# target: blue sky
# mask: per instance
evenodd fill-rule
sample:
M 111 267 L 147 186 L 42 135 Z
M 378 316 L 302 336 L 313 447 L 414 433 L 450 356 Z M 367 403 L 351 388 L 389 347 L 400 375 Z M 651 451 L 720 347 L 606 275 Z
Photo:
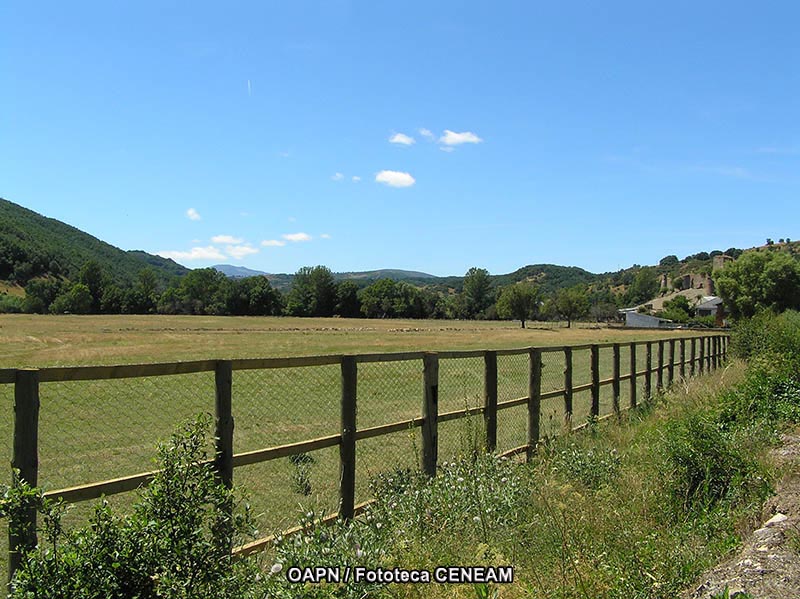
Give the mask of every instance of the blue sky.
M 303 265 L 325 264 L 335 271 L 405 268 L 441 275 L 462 274 L 473 265 L 501 274 L 533 262 L 575 265 L 597 272 L 656 262 L 665 255 L 759 245 L 767 238 L 798 237 L 800 176 L 800 44 L 797 40 L 798 2 L 383 2 L 9 2 L 0 6 L 0 196 L 64 221 L 119 247 L 169 255 L 191 268 L 226 262 L 272 272 L 293 272 Z

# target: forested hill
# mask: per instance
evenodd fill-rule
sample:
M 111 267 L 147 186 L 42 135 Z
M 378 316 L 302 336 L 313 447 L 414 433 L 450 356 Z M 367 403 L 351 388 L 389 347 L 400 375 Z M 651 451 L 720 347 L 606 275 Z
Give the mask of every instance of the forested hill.
M 46 217 L 4 199 L 0 198 L 0 280 L 10 280 L 23 285 L 32 278 L 44 276 L 62 277 L 75 280 L 85 263 L 95 261 L 114 282 L 122 284 L 135 280 L 139 272 L 146 268 L 152 269 L 158 279 L 165 283 L 173 277 L 187 273 L 188 269 L 171 260 L 139 251 L 124 251 L 58 220 Z

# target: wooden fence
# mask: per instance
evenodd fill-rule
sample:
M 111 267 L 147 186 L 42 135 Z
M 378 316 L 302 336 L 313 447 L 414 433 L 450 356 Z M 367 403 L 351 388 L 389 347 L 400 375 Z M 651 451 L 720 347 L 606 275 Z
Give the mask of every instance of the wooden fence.
M 487 451 L 497 450 L 498 411 L 527 405 L 527 443 L 504 452 L 508 455 L 525 453 L 529 460 L 541 440 L 541 401 L 552 398 L 564 398 L 564 421 L 571 432 L 587 426 L 587 422 L 572 426 L 573 396 L 580 392 L 591 392 L 590 420 L 611 417 L 651 397 L 654 390 L 666 389 L 677 379 L 716 369 L 727 356 L 729 337 L 726 333 L 693 337 L 681 337 L 651 341 L 515 349 L 395 353 L 201 361 L 156 364 L 0 370 L 0 383 L 14 384 L 13 468 L 19 471 L 20 478 L 35 486 L 39 484 L 39 383 L 100 380 L 215 372 L 215 459 L 210 461 L 223 484 L 232 486 L 235 468 L 330 447 L 339 446 L 339 510 L 332 517 L 353 518 L 365 505 L 355 504 L 357 441 L 421 427 L 421 470 L 435 477 L 438 461 L 438 424 L 474 415 L 483 415 Z M 233 371 L 306 367 L 339 364 L 341 370 L 340 433 L 248 452 L 234 453 L 234 434 L 232 386 Z M 357 427 L 358 388 L 358 364 L 423 360 L 423 388 L 421 392 L 421 411 L 418 417 L 367 428 Z M 445 412 L 439 412 L 439 360 L 455 358 L 484 358 L 484 394 L 482 407 Z M 156 473 L 152 471 L 48 492 L 44 496 L 72 503 L 130 491 L 148 484 Z M 529 367 L 527 396 L 498 402 L 498 356 L 527 355 Z M 36 545 L 36 513 L 32 510 L 22 516 L 23 521 L 9 524 L 9 565 L 10 577 L 20 564 L 20 555 Z M 542 354 L 560 351 L 564 356 L 563 388 L 542 393 Z M 573 385 L 573 351 L 589 350 L 591 382 Z M 605 386 L 612 386 L 612 411 L 600 417 L 600 389 Z M 235 549 L 238 554 L 248 554 L 269 546 L 271 536 Z M 601 380 L 600 353 L 611 350 L 612 376 Z M 628 405 L 620 406 L 621 389 L 625 380 L 629 386 Z M 645 350 L 645 368 L 637 371 L 637 348 Z M 620 362 L 620 348 L 629 348 L 629 363 L 626 368 Z M 638 397 L 638 383 L 644 382 L 642 398 Z

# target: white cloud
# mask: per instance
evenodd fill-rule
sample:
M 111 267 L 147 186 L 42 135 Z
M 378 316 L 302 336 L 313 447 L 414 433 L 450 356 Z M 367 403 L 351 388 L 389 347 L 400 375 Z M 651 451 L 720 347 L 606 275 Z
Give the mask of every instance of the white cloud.
M 218 235 L 211 238 L 213 243 L 226 244 L 230 244 L 234 245 L 243 243 L 243 239 L 235 237 L 228 235 Z
M 449 153 L 454 151 L 456 149 L 452 146 L 440 146 L 440 148 L 439 148 L 441 151 Z
M 342 173 L 338 172 L 337 172 L 330 178 L 334 181 L 340 181 L 344 179 L 344 175 Z
M 284 241 L 272 239 L 270 240 L 263 240 L 261 243 L 262 246 L 267 247 L 281 247 L 286 245 L 286 242 Z
M 467 143 L 472 143 L 474 144 L 481 143 L 483 140 L 475 134 L 469 131 L 460 133 L 454 132 L 446 129 L 443 136 L 438 139 L 439 143 L 449 146 L 455 146 Z
M 254 254 L 259 252 L 258 249 L 253 247 L 249 245 L 226 246 L 226 253 L 230 256 L 237 259 L 241 259 L 249 255 Z
M 375 181 L 379 183 L 383 183 L 389 186 L 399 188 L 414 186 L 415 180 L 411 173 L 387 170 L 383 170 L 376 174 Z
M 359 182 L 361 181 L 361 177 L 359 176 L 353 176 L 352 179 L 353 182 Z
M 313 237 L 303 232 L 299 232 L 297 233 L 286 234 L 282 235 L 283 240 L 284 239 L 291 242 L 301 242 L 310 241 Z
M 420 128 L 418 131 L 420 135 L 426 138 L 427 139 L 432 140 L 436 137 L 435 136 L 429 129 L 425 128 Z
M 397 133 L 390 137 L 389 142 L 394 144 L 407 145 L 405 146 L 413 145 L 415 142 L 414 138 L 411 137 L 402 133 Z
M 158 255 L 178 261 L 209 260 L 224 260 L 225 256 L 220 250 L 213 246 L 208 246 L 204 247 L 194 247 L 188 251 L 161 251 L 157 252 Z
M 320 235 L 320 238 L 325 239 L 331 239 L 331 235 L 326 233 L 324 233 Z
M 190 220 L 197 221 L 201 220 L 201 216 L 194 208 L 190 208 L 186 211 L 186 215 Z

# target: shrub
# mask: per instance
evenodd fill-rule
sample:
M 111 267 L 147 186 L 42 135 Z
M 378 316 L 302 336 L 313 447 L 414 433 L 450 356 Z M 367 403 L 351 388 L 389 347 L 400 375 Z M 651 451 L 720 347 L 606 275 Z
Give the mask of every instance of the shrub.
M 751 494 L 765 499 L 770 490 L 758 463 L 747 456 L 732 434 L 725 431 L 714 418 L 706 414 L 695 414 L 667 425 L 661 444 L 661 452 L 665 461 L 667 488 L 671 501 L 674 514 L 695 514 L 711 508 L 723 501 L 736 502 L 737 498 Z
M 248 596 L 257 577 L 252 562 L 232 560 L 230 549 L 234 540 L 250 531 L 248 513 L 230 515 L 234 502 L 233 492 L 217 482 L 204 450 L 209 420 L 201 418 L 185 427 L 159 449 L 162 470 L 142 493 L 130 516 L 115 515 L 105 500 L 97 506 L 88 526 L 71 532 L 61 532 L 59 513 L 46 504 L 38 502 L 45 513 L 45 535 L 50 541 L 28 554 L 12 582 L 10 598 L 88 598 L 93 597 L 124 598 L 238 598 Z

